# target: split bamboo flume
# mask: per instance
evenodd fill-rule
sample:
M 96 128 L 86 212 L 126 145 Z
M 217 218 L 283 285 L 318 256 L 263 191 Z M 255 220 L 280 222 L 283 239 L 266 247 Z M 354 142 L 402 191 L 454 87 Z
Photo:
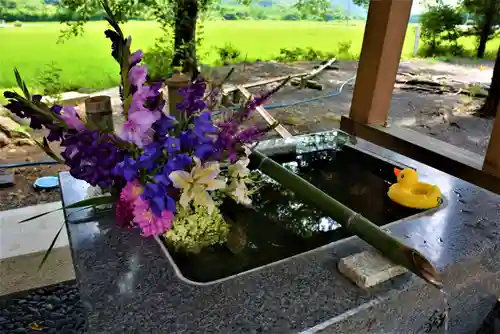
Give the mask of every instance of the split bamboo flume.
M 443 286 L 436 269 L 425 256 L 416 250 L 409 247 L 393 236 L 392 236 L 359 214 L 345 206 L 333 198 L 316 187 L 271 159 L 259 152 L 254 150 L 250 156 L 251 160 L 251 167 L 258 169 L 284 186 L 294 192 L 297 197 L 317 207 L 326 213 L 330 217 L 336 221 L 353 234 L 359 237 L 378 250 L 386 257 L 395 263 L 403 266 L 440 290 Z

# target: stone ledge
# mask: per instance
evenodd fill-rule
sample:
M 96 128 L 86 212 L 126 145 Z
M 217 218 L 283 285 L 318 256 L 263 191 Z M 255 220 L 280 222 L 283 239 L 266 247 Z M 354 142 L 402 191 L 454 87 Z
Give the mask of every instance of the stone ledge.
M 45 251 L 7 258 L 0 260 L 0 296 L 41 287 L 75 279 L 75 275 L 71 253 L 68 245 L 64 247 L 54 248 L 51 252 L 42 268 L 38 269 L 45 253 Z
M 338 270 L 345 276 L 351 280 L 357 285 L 362 288 L 368 288 L 376 285 L 407 272 L 406 268 L 394 264 L 385 258 L 380 254 L 374 250 L 370 250 L 355 254 L 341 259 L 338 264 Z
M 65 222 L 62 210 L 56 211 L 28 222 L 19 224 L 18 222 L 29 217 L 60 208 L 61 202 L 54 202 L 0 212 L 0 295 L 8 294 L 54 284 L 74 279 L 75 277 L 73 265 L 66 228 L 64 228 L 59 236 L 55 246 L 41 270 L 38 268 L 45 253 L 60 227 Z
M 17 209 L 2 211 L 0 215 L 0 259 L 10 258 L 22 255 L 40 252 L 46 250 L 61 226 L 64 222 L 64 216 L 62 210 L 56 211 L 33 220 L 19 224 L 18 222 L 24 219 L 47 212 L 59 209 L 61 205 L 60 201 L 51 203 L 25 207 Z M 66 228 L 63 229 L 55 245 L 56 248 L 68 246 L 69 243 Z

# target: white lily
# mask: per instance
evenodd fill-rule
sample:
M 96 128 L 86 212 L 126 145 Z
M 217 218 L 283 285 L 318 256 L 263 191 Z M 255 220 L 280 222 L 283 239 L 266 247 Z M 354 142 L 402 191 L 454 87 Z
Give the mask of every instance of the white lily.
M 245 154 L 247 157 L 251 155 L 251 149 L 246 145 L 243 146 L 243 147 Z
M 207 207 L 209 213 L 212 213 L 215 207 L 213 200 L 208 191 L 225 188 L 226 186 L 226 180 L 219 178 L 217 178 L 220 172 L 219 164 L 215 162 L 210 162 L 206 163 L 202 166 L 201 162 L 198 158 L 193 157 L 195 164 L 190 173 L 182 170 L 174 171 L 169 174 L 169 178 L 172 182 L 174 187 L 182 189 L 181 198 L 180 196 L 179 204 L 186 208 L 192 200 L 197 204 Z
M 229 189 L 231 193 L 234 197 L 236 201 L 237 202 L 246 205 L 250 205 L 252 202 L 249 196 L 248 195 L 248 189 L 247 187 L 244 179 L 239 180 L 237 179 L 232 179 L 232 181 L 229 187 Z
M 247 158 L 242 158 L 235 163 L 229 166 L 229 174 L 231 178 L 244 178 L 248 176 L 250 172 L 250 171 L 247 167 L 249 163 L 249 159 Z
M 247 167 L 249 163 L 249 158 L 245 157 L 239 160 L 235 163 L 229 166 L 229 174 L 231 181 L 228 191 L 233 195 L 237 202 L 242 204 L 249 205 L 251 204 L 251 200 L 248 195 L 248 189 L 246 183 L 250 181 L 248 178 L 250 171 Z

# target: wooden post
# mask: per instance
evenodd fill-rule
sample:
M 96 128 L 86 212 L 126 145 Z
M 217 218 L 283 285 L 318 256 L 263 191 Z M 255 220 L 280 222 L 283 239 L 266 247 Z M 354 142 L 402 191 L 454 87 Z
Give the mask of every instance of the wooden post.
M 175 73 L 172 77 L 166 80 L 166 84 L 168 92 L 168 114 L 172 116 L 179 120 L 181 116 L 181 114 L 177 109 L 176 105 L 182 101 L 184 97 L 179 94 L 179 89 L 186 87 L 189 83 L 189 77 L 182 73 Z
M 419 45 L 421 33 L 421 28 L 420 24 L 418 24 L 415 29 L 415 36 L 413 53 L 413 57 L 416 57 L 418 54 Z
M 500 177 L 500 107 L 499 105 L 491 134 L 483 166 L 483 171 L 484 171 L 495 176 Z
M 106 132 L 114 132 L 113 115 L 111 102 L 111 98 L 108 96 L 96 96 L 85 99 L 85 105 L 86 123 L 89 128 Z
M 241 101 L 243 97 L 242 93 L 238 90 L 236 90 L 233 92 L 233 96 L 232 100 L 233 104 L 238 105 Z
M 221 102 L 222 106 L 227 107 L 228 107 L 232 104 L 230 98 L 231 97 L 227 94 L 223 94 L 222 97 Z
M 392 94 L 409 18 L 413 0 L 378 0 L 370 2 L 362 47 L 350 114 L 350 118 L 360 123 L 366 124 L 371 123 L 378 123 L 382 124 L 386 122 L 392 98 Z

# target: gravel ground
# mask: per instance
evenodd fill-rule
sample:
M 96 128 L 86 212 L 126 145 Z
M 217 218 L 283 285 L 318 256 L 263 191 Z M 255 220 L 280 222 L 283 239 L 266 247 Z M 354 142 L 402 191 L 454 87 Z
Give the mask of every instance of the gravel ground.
M 84 328 L 85 318 L 83 306 L 81 303 L 77 285 L 73 282 L 68 282 L 59 284 L 54 286 L 42 288 L 32 291 L 25 295 L 18 295 L 14 297 L 2 297 L 0 300 L 0 333 L 54 333 L 61 334 L 84 333 Z

